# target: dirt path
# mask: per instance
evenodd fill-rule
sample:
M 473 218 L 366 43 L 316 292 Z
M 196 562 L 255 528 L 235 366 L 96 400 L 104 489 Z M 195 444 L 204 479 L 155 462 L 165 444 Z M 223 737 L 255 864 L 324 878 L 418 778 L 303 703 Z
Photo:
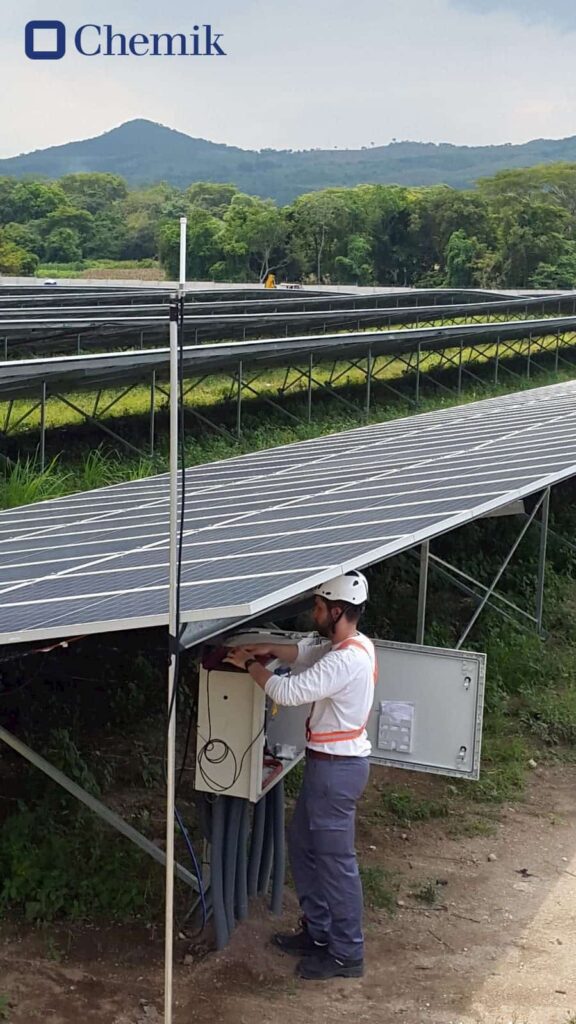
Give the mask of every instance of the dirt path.
M 379 910 L 367 914 L 368 970 L 362 981 L 307 984 L 293 978 L 293 963 L 265 945 L 272 923 L 266 913 L 238 929 L 227 952 L 178 965 L 176 973 L 176 1024 L 272 1024 L 285 1017 L 292 1024 L 331 1022 L 431 1024 L 567 1024 L 576 1013 L 576 767 L 540 770 L 532 775 L 529 793 L 523 804 L 503 809 L 495 837 L 447 838 L 445 821 L 423 826 L 410 832 L 362 823 L 358 840 L 363 862 L 397 869 L 402 878 L 399 910 L 394 918 Z M 0 994 L 10 997 L 9 1024 L 73 1024 L 158 1024 L 161 1020 L 161 944 L 156 936 L 144 942 L 141 935 L 86 933 L 74 937 L 62 963 L 62 938 L 47 940 L 45 935 L 8 936 L 0 933 Z M 442 880 L 440 901 L 428 907 L 408 894 L 430 880 Z M 290 895 L 286 923 L 293 921 L 294 901 Z

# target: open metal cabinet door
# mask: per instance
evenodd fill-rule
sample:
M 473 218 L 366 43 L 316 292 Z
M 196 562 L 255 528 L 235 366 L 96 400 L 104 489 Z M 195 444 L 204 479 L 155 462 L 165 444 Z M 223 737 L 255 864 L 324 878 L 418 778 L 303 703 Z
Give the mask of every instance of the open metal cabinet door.
M 372 745 L 371 762 L 378 764 L 475 780 L 479 778 L 484 695 L 486 654 L 383 641 L 375 641 L 379 672 L 374 706 L 367 728 Z

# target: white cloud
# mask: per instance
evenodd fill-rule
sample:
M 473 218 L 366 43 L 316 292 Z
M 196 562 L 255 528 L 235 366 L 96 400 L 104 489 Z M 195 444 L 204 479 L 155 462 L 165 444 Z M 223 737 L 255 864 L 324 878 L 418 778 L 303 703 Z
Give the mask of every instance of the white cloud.
M 249 148 L 357 147 L 402 138 L 472 144 L 525 141 L 535 137 L 560 137 L 576 133 L 576 66 L 572 58 L 573 36 L 551 22 L 536 25 L 519 16 L 513 0 L 354 0 L 296 0 L 278 5 L 265 0 L 196 0 L 191 14 L 190 0 L 176 0 L 164 9 L 149 0 L 126 0 L 114 10 L 110 0 L 89 4 L 84 0 L 54 0 L 47 11 L 45 0 L 27 0 L 21 8 L 13 7 L 0 44 L 3 80 L 10 82 L 10 96 L 0 101 L 0 156 L 95 135 L 131 117 L 148 117 L 194 135 Z M 86 21 L 110 22 L 123 32 L 187 31 L 194 22 L 210 21 L 224 33 L 229 57 L 209 59 L 163 58 L 82 58 L 74 54 L 59 62 L 31 62 L 23 55 L 23 26 L 31 17 L 60 18 L 71 27 Z

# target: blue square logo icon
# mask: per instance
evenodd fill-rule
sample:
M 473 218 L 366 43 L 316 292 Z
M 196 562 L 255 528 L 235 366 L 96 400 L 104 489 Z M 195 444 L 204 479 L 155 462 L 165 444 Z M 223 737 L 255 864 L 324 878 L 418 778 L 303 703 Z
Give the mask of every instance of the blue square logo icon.
M 25 52 L 27 57 L 32 60 L 59 60 L 64 57 L 66 50 L 66 27 L 61 21 L 44 21 L 38 20 L 28 22 L 25 29 Z

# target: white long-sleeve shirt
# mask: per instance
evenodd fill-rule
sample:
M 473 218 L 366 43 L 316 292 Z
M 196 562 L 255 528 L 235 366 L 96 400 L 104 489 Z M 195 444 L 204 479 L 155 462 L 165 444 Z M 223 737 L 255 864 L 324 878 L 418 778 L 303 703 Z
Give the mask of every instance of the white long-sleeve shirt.
M 319 637 L 306 638 L 298 643 L 298 655 L 288 676 L 273 675 L 266 683 L 265 693 L 279 705 L 294 706 L 313 704 L 309 725 L 310 735 L 306 745 L 312 749 L 343 756 L 368 756 L 372 750 L 365 728 L 374 700 L 374 686 L 376 670 L 376 658 L 373 644 L 368 637 L 358 632 L 341 646 Z

